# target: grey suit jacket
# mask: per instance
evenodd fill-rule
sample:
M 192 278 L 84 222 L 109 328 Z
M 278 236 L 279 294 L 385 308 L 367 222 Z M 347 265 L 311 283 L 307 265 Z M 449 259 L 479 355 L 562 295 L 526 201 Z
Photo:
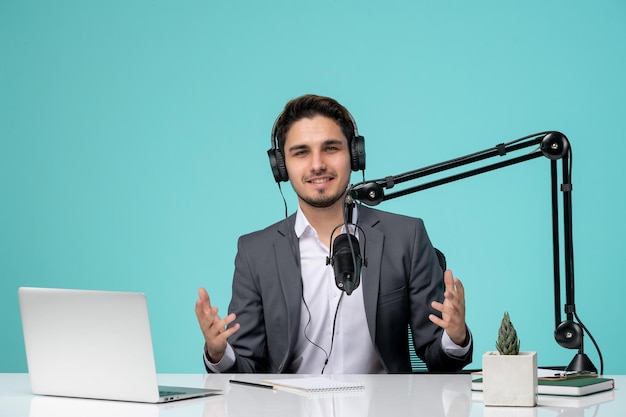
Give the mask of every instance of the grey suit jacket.
M 444 287 L 441 268 L 424 226 L 422 220 L 389 213 L 365 207 L 359 207 L 358 222 L 366 238 L 362 245 L 368 264 L 362 270 L 362 286 L 368 330 L 383 366 L 390 373 L 411 372 L 407 335 L 407 324 L 411 325 L 416 352 L 426 363 L 430 371 L 456 371 L 471 362 L 472 348 L 464 358 L 453 358 L 444 353 L 441 344 L 442 329 L 430 322 L 428 315 L 437 312 L 430 307 L 431 300 L 443 300 Z M 299 329 L 302 293 L 298 243 L 293 228 L 295 215 L 264 229 L 239 238 L 229 312 L 234 312 L 241 327 L 229 340 L 235 352 L 236 362 L 228 372 L 255 372 L 280 373 L 288 371 Z

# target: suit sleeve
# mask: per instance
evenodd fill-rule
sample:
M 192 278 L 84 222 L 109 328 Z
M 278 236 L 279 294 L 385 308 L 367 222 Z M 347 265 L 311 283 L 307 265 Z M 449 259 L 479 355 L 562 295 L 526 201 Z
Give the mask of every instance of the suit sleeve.
M 240 324 L 240 329 L 229 338 L 229 343 L 232 347 L 235 354 L 235 361 L 233 366 L 226 372 L 239 373 L 267 372 L 267 362 L 265 328 L 263 305 L 259 283 L 254 271 L 245 242 L 245 238 L 241 237 L 238 241 L 238 250 L 235 259 L 235 269 L 232 286 L 232 296 L 228 311 L 236 314 L 236 322 Z
M 472 350 L 471 345 L 467 354 L 461 357 L 454 357 L 446 354 L 442 344 L 443 329 L 431 322 L 428 318 L 429 314 L 441 314 L 431 307 L 431 301 L 443 302 L 444 285 L 443 280 L 443 272 L 422 220 L 417 218 L 412 256 L 411 270 L 408 284 L 409 290 L 409 317 L 416 353 L 426 364 L 430 371 L 445 372 L 458 371 L 471 362 Z

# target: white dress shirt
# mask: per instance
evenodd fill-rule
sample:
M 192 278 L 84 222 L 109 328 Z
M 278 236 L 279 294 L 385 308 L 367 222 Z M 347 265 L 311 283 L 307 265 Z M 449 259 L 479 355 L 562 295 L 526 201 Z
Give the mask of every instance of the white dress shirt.
M 317 233 L 299 208 L 296 216 L 295 229 L 299 242 L 303 289 L 303 300 L 301 304 L 300 327 L 291 365 L 289 372 L 314 374 L 325 373 L 383 373 L 384 369 L 376 354 L 368 329 L 361 284 L 349 296 L 335 285 L 334 271 L 332 265 L 326 265 L 326 258 L 330 253 L 330 242 L 320 242 Z M 340 227 L 333 235 L 333 239 L 345 229 Z M 357 222 L 355 209 L 353 221 Z

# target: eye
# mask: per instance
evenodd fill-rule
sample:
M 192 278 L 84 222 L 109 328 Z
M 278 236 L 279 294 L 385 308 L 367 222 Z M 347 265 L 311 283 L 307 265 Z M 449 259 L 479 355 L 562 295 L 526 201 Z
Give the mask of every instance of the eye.
M 295 157 L 303 157 L 307 155 L 307 151 L 303 149 L 299 149 L 301 150 L 297 150 L 291 153 Z

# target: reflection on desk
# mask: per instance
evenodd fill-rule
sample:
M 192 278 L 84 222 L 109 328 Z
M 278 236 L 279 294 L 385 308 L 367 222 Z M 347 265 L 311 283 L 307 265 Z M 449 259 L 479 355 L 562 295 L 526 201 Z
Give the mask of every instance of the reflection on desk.
M 592 410 L 591 415 L 612 415 L 608 413 L 597 414 L 601 404 L 611 402 L 615 399 L 615 392 L 612 390 L 592 394 L 584 396 L 570 396 L 538 395 L 538 407 L 523 408 L 491 407 L 484 407 L 483 417 L 534 417 L 541 415 L 538 410 L 552 410 L 554 414 L 560 417 L 584 417 L 586 408 Z M 482 392 L 472 391 L 472 401 L 482 404 Z
M 341 375 L 336 378 L 345 381 L 365 382 L 365 389 L 361 391 L 339 393 L 297 394 L 278 390 L 274 392 L 257 388 L 237 385 L 222 388 L 227 391 L 226 399 L 229 415 L 242 416 L 258 415 L 258 411 L 268 406 L 268 397 L 271 396 L 271 403 L 277 405 L 267 416 L 334 416 L 353 417 L 398 415 L 407 410 L 418 410 L 426 416 L 446 416 L 451 415 L 468 416 L 471 405 L 471 378 L 451 378 L 440 375 L 378 375 L 374 377 L 362 375 Z M 209 376 L 207 386 L 217 385 L 210 382 L 213 376 Z
M 29 417 L 149 417 L 157 417 L 164 415 L 179 415 L 177 411 L 184 411 L 184 415 L 202 416 L 207 408 L 208 402 L 195 399 L 185 400 L 168 403 L 158 404 L 86 399 L 43 396 L 33 396 L 30 407 Z
M 177 385 L 222 389 L 225 394 L 215 397 L 187 400 L 165 404 L 148 404 L 95 400 L 37 396 L 31 395 L 28 374 L 0 374 L 0 416 L 33 417 L 77 416 L 94 417 L 107 416 L 160 417 L 164 416 L 181 417 L 283 417 L 311 416 L 318 417 L 397 417 L 408 416 L 453 417 L 495 416 L 502 417 L 525 416 L 532 417 L 553 416 L 572 417 L 595 416 L 604 417 L 622 415 L 626 404 L 626 396 L 621 396 L 620 387 L 626 383 L 626 376 L 610 376 L 616 380 L 616 389 L 601 397 L 580 397 L 573 402 L 559 403 L 539 400 L 540 406 L 532 408 L 484 407 L 471 391 L 471 375 L 424 374 L 402 375 L 342 375 L 335 378 L 346 381 L 357 381 L 365 383 L 365 389 L 357 392 L 308 395 L 227 383 L 235 375 L 183 375 L 177 374 L 159 375 L 159 383 L 163 385 Z M 258 383 L 264 379 L 293 378 L 294 375 L 260 375 L 236 375 L 237 379 Z

